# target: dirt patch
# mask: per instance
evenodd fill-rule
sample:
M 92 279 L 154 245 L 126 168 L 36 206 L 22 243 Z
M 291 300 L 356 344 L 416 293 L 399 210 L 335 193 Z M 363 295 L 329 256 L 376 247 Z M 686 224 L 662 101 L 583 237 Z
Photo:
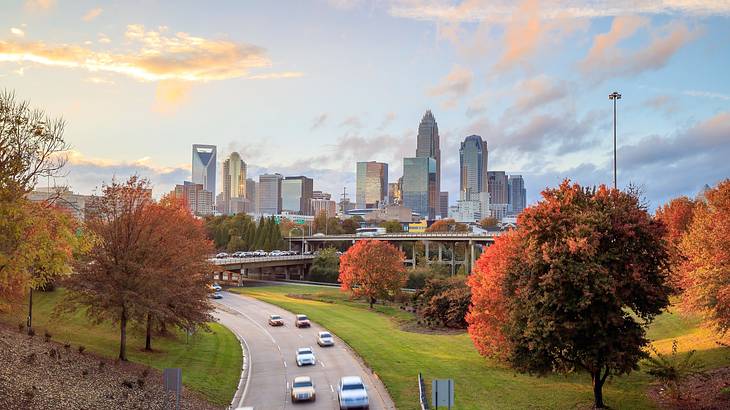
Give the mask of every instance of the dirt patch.
M 695 376 L 688 379 L 682 386 L 682 399 L 676 401 L 670 397 L 669 393 L 659 385 L 654 385 L 650 387 L 648 394 L 653 401 L 662 409 L 713 410 L 730 409 L 730 367 L 725 367 L 706 372 L 705 376 Z
M 139 364 L 109 360 L 87 352 L 80 353 L 78 346 L 69 346 L 51 341 L 46 343 L 42 334 L 32 338 L 15 330 L 0 325 L 0 409 L 28 409 L 32 408 L 65 409 L 100 409 L 104 408 L 133 409 L 159 409 L 170 408 L 170 403 L 174 403 L 174 396 L 164 391 L 161 372 Z M 218 408 L 193 393 L 183 389 L 181 409 L 214 409 Z

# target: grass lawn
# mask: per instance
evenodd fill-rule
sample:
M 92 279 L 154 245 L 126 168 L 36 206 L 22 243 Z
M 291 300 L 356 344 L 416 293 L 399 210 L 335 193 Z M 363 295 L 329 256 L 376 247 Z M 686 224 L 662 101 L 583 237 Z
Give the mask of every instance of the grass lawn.
M 355 349 L 384 382 L 399 409 L 418 409 L 416 374 L 421 371 L 429 385 L 433 378 L 455 378 L 455 397 L 457 409 L 591 408 L 592 404 L 592 390 L 587 373 L 564 376 L 534 377 L 518 374 L 478 355 L 467 334 L 444 335 L 415 333 L 401 330 L 402 322 L 413 320 L 412 315 L 394 307 L 377 305 L 375 312 L 369 310 L 366 304 L 349 300 L 338 289 L 295 285 L 242 288 L 233 290 L 282 307 L 293 312 L 305 314 L 335 333 Z M 714 336 L 707 330 L 699 328 L 697 319 L 685 319 L 676 314 L 667 313 L 658 318 L 652 326 L 649 335 L 661 351 L 669 351 L 673 337 L 679 340 L 679 350 L 698 349 L 698 355 L 710 368 L 730 365 L 730 354 L 722 351 L 714 342 Z M 610 379 L 604 387 L 604 401 L 613 408 L 622 409 L 654 408 L 645 392 L 651 380 L 644 372 L 635 372 L 628 376 Z M 307 299 L 290 297 L 286 295 L 303 295 Z
M 127 351 L 128 359 L 133 362 L 142 363 L 158 369 L 177 367 L 182 368 L 183 382 L 186 387 L 201 394 L 212 403 L 223 406 L 229 404 L 235 392 L 239 380 L 242 363 L 242 351 L 236 336 L 228 329 L 216 323 L 211 323 L 211 333 L 200 331 L 188 338 L 184 333 L 178 333 L 172 337 L 153 337 L 152 344 L 153 352 L 144 352 L 144 329 L 128 328 Z M 59 289 L 52 292 L 34 292 L 33 324 L 37 336 L 42 338 L 46 329 L 51 333 L 53 340 L 61 342 L 69 341 L 75 349 L 79 345 L 84 345 L 87 350 L 103 356 L 114 358 L 118 357 L 119 341 L 119 328 L 108 323 L 92 325 L 81 311 L 58 318 L 51 318 L 51 312 L 65 290 Z M 21 310 L 0 318 L 14 327 L 25 320 L 27 307 Z

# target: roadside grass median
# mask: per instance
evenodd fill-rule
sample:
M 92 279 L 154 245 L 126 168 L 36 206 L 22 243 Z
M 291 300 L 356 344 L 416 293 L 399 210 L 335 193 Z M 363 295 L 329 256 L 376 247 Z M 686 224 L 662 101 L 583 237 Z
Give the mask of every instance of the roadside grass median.
M 231 331 L 217 323 L 210 323 L 210 333 L 201 330 L 189 336 L 181 331 L 175 331 L 169 336 L 153 336 L 152 343 L 153 352 L 147 352 L 143 350 L 145 344 L 144 328 L 129 328 L 127 338 L 127 353 L 129 361 L 144 364 L 157 369 L 182 367 L 183 383 L 185 387 L 197 392 L 210 402 L 223 407 L 229 404 L 236 390 L 242 365 L 242 353 L 239 341 Z M 53 309 L 61 299 L 65 290 L 60 288 L 50 292 L 33 292 L 33 327 L 37 335 L 43 335 L 47 330 L 55 341 L 70 343 L 74 349 L 84 345 L 86 351 L 113 359 L 118 356 L 119 342 L 119 327 L 109 323 L 93 324 L 86 317 L 82 310 L 55 318 L 51 316 Z M 0 316 L 0 320 L 11 326 L 17 327 L 19 323 L 24 322 L 27 314 L 27 306 L 18 305 L 11 313 Z
M 590 379 L 587 374 L 578 373 L 567 376 L 552 375 L 544 377 L 522 375 L 493 361 L 479 356 L 467 333 L 447 334 L 406 331 L 404 324 L 415 321 L 414 315 L 391 305 L 378 305 L 371 311 L 366 303 L 349 299 L 348 295 L 335 288 L 294 285 L 231 288 L 230 291 L 253 297 L 296 313 L 306 314 L 313 320 L 334 333 L 354 349 L 385 384 L 398 409 L 418 409 L 417 373 L 422 372 L 428 387 L 434 378 L 454 378 L 456 409 L 517 409 L 592 408 L 593 397 Z M 649 336 L 660 351 L 669 352 L 673 339 L 678 339 L 680 351 L 698 350 L 697 357 L 704 361 L 709 369 L 730 365 L 730 358 L 715 342 L 716 338 L 711 331 L 700 327 L 697 318 L 685 318 L 674 312 L 661 315 L 650 327 Z M 652 380 L 645 372 L 639 371 L 627 376 L 610 378 L 604 389 L 605 402 L 614 409 L 650 409 L 656 407 L 645 392 Z

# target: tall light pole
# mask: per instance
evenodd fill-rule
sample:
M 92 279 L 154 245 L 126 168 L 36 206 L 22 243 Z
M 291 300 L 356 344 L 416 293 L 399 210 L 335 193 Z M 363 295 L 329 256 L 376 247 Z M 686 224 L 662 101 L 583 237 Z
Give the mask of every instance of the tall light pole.
M 617 157 L 616 152 L 617 148 L 616 129 L 616 103 L 618 99 L 621 99 L 621 94 L 615 91 L 609 95 L 609 99 L 613 101 L 613 145 L 614 149 L 613 170 L 614 176 L 613 180 L 614 184 L 614 189 L 617 189 Z

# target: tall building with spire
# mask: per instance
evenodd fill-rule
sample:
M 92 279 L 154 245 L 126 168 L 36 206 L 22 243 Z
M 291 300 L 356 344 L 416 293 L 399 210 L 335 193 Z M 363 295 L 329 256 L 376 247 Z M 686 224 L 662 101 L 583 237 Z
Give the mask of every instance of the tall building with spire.
M 488 192 L 488 178 L 487 174 L 488 154 L 487 143 L 478 135 L 470 135 L 461 143 L 460 152 L 460 191 L 464 193 L 466 200 L 479 200 L 479 194 L 483 192 Z
M 216 192 L 216 146 L 212 145 L 194 144 L 192 147 L 192 182 L 196 184 L 202 184 L 203 189 L 213 194 Z
M 419 125 L 417 140 L 416 157 L 421 158 L 433 158 L 435 162 L 435 182 L 436 202 L 429 205 L 439 212 L 443 208 L 448 208 L 448 203 L 442 206 L 439 194 L 441 192 L 440 177 L 440 169 L 441 158 L 439 134 L 438 129 L 438 125 L 431 111 L 427 110 L 423 116 Z M 446 217 L 444 214 L 440 217 Z

